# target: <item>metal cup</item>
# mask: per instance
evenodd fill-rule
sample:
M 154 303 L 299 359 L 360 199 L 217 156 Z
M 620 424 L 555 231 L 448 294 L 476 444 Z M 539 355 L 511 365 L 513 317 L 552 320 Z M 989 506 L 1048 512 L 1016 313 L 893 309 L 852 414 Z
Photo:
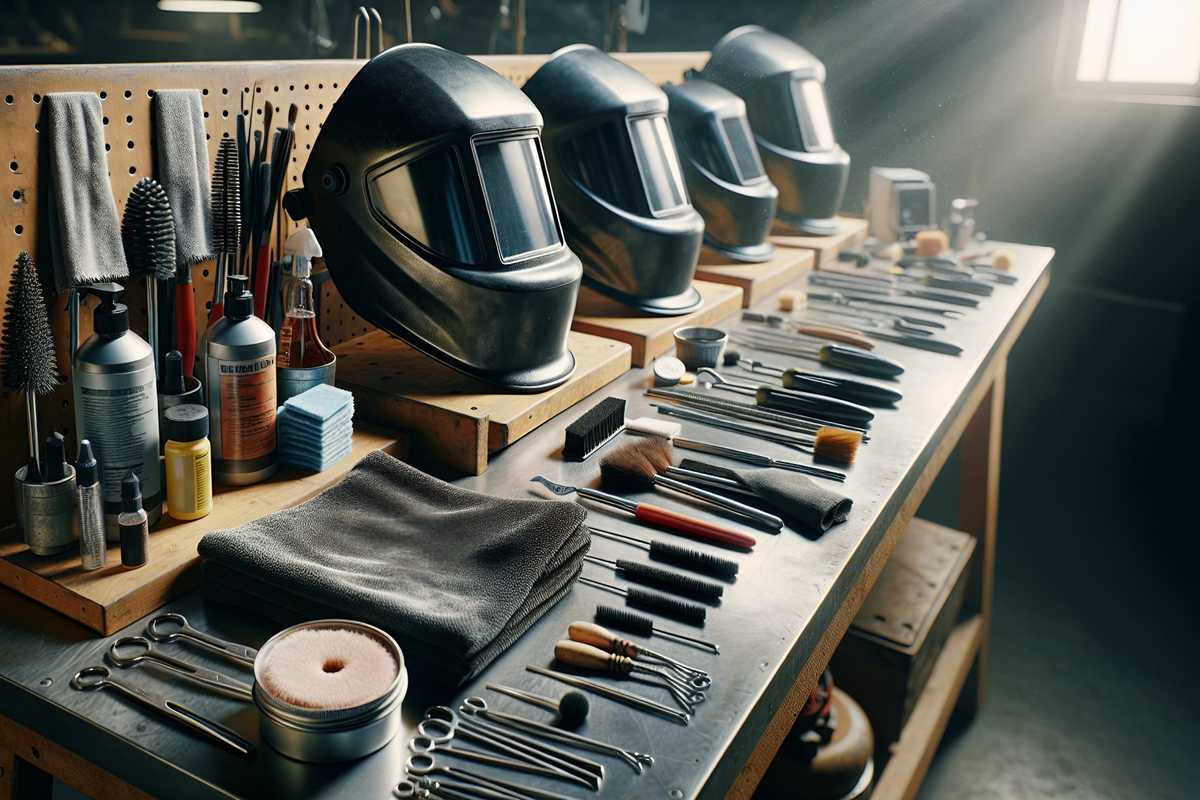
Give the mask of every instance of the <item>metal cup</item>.
M 277 368 L 277 402 L 281 406 L 290 398 L 298 395 L 320 384 L 334 385 L 336 366 L 336 358 L 326 365 L 310 368 Z
M 727 334 L 719 329 L 707 327 L 683 327 L 674 331 L 674 337 L 677 357 L 683 362 L 687 369 L 693 371 L 702 367 L 718 367 L 727 342 Z
M 25 478 L 27 467 L 23 466 L 14 473 L 14 482 L 18 525 L 24 533 L 24 539 L 31 552 L 39 556 L 50 556 L 66 551 L 76 543 L 79 537 L 80 524 L 76 488 L 76 475 L 74 467 L 67 464 L 65 477 L 56 481 L 43 483 L 26 483 Z

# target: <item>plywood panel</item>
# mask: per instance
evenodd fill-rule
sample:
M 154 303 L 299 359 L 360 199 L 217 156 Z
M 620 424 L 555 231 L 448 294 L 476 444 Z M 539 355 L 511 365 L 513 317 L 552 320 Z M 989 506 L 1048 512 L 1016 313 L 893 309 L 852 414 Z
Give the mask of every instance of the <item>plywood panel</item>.
M 772 257 L 766 262 L 754 264 L 734 262 L 708 248 L 703 248 L 696 274 L 697 279 L 736 286 L 742 289 L 742 307 L 747 308 L 798 279 L 811 270 L 815 260 L 815 253 L 806 249 L 777 247 Z

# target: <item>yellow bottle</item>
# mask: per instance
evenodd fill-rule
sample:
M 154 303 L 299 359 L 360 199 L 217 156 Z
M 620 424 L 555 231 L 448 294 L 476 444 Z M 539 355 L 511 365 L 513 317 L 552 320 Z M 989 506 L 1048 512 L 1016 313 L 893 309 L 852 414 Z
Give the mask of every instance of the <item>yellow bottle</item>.
M 195 404 L 183 404 L 168 408 L 164 413 L 164 434 L 167 441 L 164 449 L 168 515 L 183 522 L 206 517 L 212 510 L 211 444 L 208 438 L 209 428 L 208 410 L 204 406 Z

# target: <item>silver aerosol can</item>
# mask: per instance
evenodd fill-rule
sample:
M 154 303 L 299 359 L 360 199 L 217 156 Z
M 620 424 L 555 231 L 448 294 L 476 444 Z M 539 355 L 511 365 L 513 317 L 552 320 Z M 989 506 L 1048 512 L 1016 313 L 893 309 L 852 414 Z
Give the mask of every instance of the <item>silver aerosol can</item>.
M 105 516 L 106 537 L 110 542 L 119 540 L 118 516 L 121 510 L 121 481 L 131 470 L 138 475 L 143 489 L 144 506 L 151 526 L 161 517 L 163 498 L 155 367 L 153 353 L 148 343 L 129 329 L 128 308 L 119 302 L 123 287 L 115 283 L 99 283 L 77 289 L 81 295 L 93 294 L 100 298 L 100 304 L 93 313 L 93 334 L 77 351 L 74 363 L 74 410 L 77 438 L 89 440 L 101 468 L 100 478 Z
M 230 485 L 252 484 L 270 477 L 277 470 L 276 447 L 276 343 L 274 329 L 253 314 L 253 297 L 248 288 L 249 278 L 242 275 L 229 275 L 227 279 L 223 318 L 210 327 L 205 338 L 205 376 L 203 382 L 210 414 L 213 477 L 215 482 Z

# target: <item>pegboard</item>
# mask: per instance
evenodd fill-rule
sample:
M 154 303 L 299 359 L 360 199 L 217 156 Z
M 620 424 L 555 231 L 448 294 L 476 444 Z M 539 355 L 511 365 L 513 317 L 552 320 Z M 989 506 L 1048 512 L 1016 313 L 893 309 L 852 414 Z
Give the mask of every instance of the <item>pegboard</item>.
M 39 218 L 39 190 L 45 183 L 39 156 L 43 97 L 51 92 L 92 91 L 101 98 L 109 173 L 120 216 L 130 189 L 142 177 L 154 177 L 152 97 L 160 89 L 192 88 L 201 90 L 211 167 L 222 135 L 234 135 L 236 116 L 253 101 L 252 129 L 262 129 L 265 100 L 277 108 L 273 128 L 286 123 L 287 109 L 292 102 L 299 106 L 295 143 L 285 189 L 299 187 L 308 154 L 328 113 L 343 88 L 365 62 L 358 60 L 310 60 L 164 64 L 0 67 L 0 298 L 7 297 L 12 265 L 21 249 L 32 252 L 46 281 L 50 263 L 44 219 Z M 53 394 L 39 401 L 40 437 L 61 430 L 74 448 L 74 425 L 65 296 L 48 299 L 62 383 Z M 11 423 L 9 435 L 0 440 L 0 526 L 13 519 L 11 474 L 27 459 L 23 397 L 6 392 L 0 395 L 0 410 Z M 371 331 L 372 327 L 347 307 L 330 280 L 321 286 L 319 311 L 322 334 L 330 346 Z M 687 69 L 703 65 L 706 53 L 615 54 L 657 82 L 678 81 Z M 478 58 L 519 86 L 545 61 L 545 55 L 483 56 Z M 199 334 L 203 333 L 212 296 L 214 273 L 212 262 L 202 262 L 193 269 Z M 144 280 L 126 281 L 133 329 L 144 336 L 146 327 Z M 280 212 L 271 242 L 276 253 L 284 238 L 296 227 Z M 85 311 L 81 318 L 80 340 L 91 334 L 90 315 Z

